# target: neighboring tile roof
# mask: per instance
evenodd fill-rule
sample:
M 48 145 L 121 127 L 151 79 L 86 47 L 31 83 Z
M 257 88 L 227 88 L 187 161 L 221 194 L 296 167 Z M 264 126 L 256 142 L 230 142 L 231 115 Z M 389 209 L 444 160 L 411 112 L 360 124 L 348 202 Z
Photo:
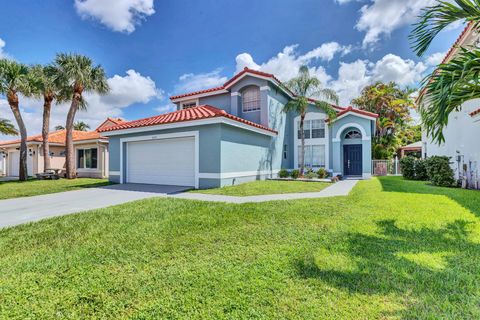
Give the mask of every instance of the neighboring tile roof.
M 475 111 L 469 113 L 469 115 L 473 117 L 477 115 L 480 115 L 480 108 L 476 110 L 473 110 Z
M 120 118 L 111 118 L 109 117 L 101 124 L 95 129 L 95 131 L 99 131 L 101 128 L 108 127 L 120 124 L 126 122 L 126 121 Z
M 156 116 L 138 120 L 127 122 L 112 127 L 100 129 L 100 132 L 106 132 L 118 130 L 144 127 L 158 125 L 175 123 L 189 121 L 222 117 L 232 120 L 275 133 L 277 132 L 269 128 L 227 113 L 226 111 L 207 105 L 204 105 L 176 111 Z
M 418 142 L 412 143 L 408 145 L 399 148 L 399 149 L 404 150 L 413 150 L 422 149 L 422 142 L 420 141 Z
M 378 118 L 378 114 L 370 112 L 363 110 L 358 109 L 351 106 L 342 109 L 344 110 L 340 112 L 337 114 L 337 117 L 339 117 L 345 114 L 350 112 L 354 113 L 371 117 Z
M 101 134 L 95 131 L 87 131 L 89 132 L 81 131 L 73 131 L 73 138 L 74 142 L 91 140 L 102 139 L 109 139 L 101 136 Z M 60 131 L 51 132 L 49 135 L 49 143 L 65 145 L 66 137 L 66 130 L 58 130 Z M 39 142 L 39 143 L 43 142 L 42 135 L 31 136 L 27 137 L 27 142 Z M 0 146 L 4 146 L 8 145 L 19 144 L 21 139 L 15 139 L 17 140 L 5 141 L 0 141 Z

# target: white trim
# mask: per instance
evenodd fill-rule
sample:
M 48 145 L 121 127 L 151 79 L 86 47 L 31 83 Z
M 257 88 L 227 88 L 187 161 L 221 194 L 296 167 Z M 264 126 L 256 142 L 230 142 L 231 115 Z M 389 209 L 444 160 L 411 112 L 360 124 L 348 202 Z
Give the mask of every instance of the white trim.
M 372 175 L 369 173 L 363 173 L 362 176 L 362 178 L 367 180 L 370 179 L 371 179 Z
M 349 115 L 352 115 L 369 120 L 376 121 L 377 119 L 376 117 L 370 116 L 365 115 L 357 113 L 353 111 L 348 111 L 348 112 L 336 118 L 329 122 L 333 123 Z
M 337 130 L 336 141 L 341 141 L 341 135 L 346 128 L 352 127 L 356 128 L 360 130 L 362 134 L 362 140 L 370 140 L 370 139 L 369 135 L 368 137 L 365 130 L 363 127 L 356 123 L 347 123 L 342 126 Z
M 236 96 L 240 96 L 241 98 L 241 93 L 239 92 L 235 92 L 231 93 L 232 98 L 233 97 Z
M 221 94 L 227 93 L 230 91 L 223 89 L 219 89 L 218 91 L 214 91 L 210 92 L 197 94 L 184 97 L 176 98 L 177 99 L 172 99 L 170 100 L 174 103 L 176 103 L 188 100 L 197 99 L 204 97 Z
M 325 145 L 325 168 L 326 170 L 330 169 L 330 165 L 329 158 L 330 154 L 329 151 L 329 128 L 327 123 L 325 123 L 325 138 L 315 138 L 305 139 L 305 146 L 316 145 Z M 298 133 L 298 121 L 300 120 L 300 116 L 294 117 L 294 148 L 293 152 L 294 158 L 294 167 L 298 169 L 298 148 L 301 144 L 301 139 L 298 139 L 297 135 Z M 328 117 L 325 113 L 315 112 L 306 113 L 305 121 L 318 120 L 324 120 Z
M 170 129 L 183 128 L 193 126 L 197 126 L 213 124 L 221 124 L 219 123 L 227 124 L 258 133 L 259 133 L 274 137 L 278 135 L 277 134 L 268 130 L 263 129 L 259 128 L 237 121 L 233 120 L 223 117 L 217 117 L 215 118 L 196 120 L 166 124 L 127 129 L 113 131 L 107 132 L 102 132 L 102 135 L 107 136 L 113 136 L 134 133 L 145 132 L 149 132 L 157 130 L 163 130 Z
M 76 145 L 80 144 L 97 143 L 108 143 L 108 140 L 102 139 L 92 139 L 88 140 L 84 140 L 74 141 L 73 144 Z M 50 143 L 49 145 L 51 145 Z M 61 146 L 63 146 L 62 144 Z
M 128 142 L 146 141 L 153 140 L 158 140 L 174 138 L 189 137 L 194 137 L 195 143 L 195 153 L 194 157 L 195 167 L 195 188 L 198 189 L 199 187 L 199 131 L 189 131 L 187 132 L 171 133 L 167 134 L 151 135 L 134 137 L 124 138 L 120 138 L 120 183 L 125 183 L 124 171 L 123 156 L 123 145 L 125 142 L 128 146 Z M 124 156 L 128 157 L 128 151 Z M 128 159 L 126 157 L 126 163 L 128 163 Z
M 109 171 L 109 175 L 111 175 L 120 176 L 120 171 Z
M 281 170 L 265 170 L 263 171 L 247 171 L 239 172 L 217 173 L 201 173 L 200 172 L 199 177 L 205 179 L 223 179 L 234 178 L 252 176 L 262 175 L 277 174 Z
M 260 91 L 269 91 L 272 89 L 268 86 L 262 86 L 261 88 L 260 86 Z

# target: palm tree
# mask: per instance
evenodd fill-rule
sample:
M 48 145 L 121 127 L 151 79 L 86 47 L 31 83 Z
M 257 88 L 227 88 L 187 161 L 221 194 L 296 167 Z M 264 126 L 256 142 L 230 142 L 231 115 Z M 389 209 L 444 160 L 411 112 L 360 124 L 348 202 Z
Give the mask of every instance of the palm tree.
M 54 127 L 55 132 L 56 131 L 65 130 L 65 127 L 61 125 L 58 125 Z
M 448 118 L 451 112 L 460 110 L 463 103 L 476 98 L 480 98 L 480 84 L 478 76 L 480 69 L 480 49 L 472 47 L 473 48 L 460 48 L 455 58 L 446 63 L 442 64 L 429 76 L 424 79 L 422 85 L 425 89 L 419 100 L 419 106 L 423 124 L 429 136 L 439 143 L 444 142 L 443 129 L 448 123 Z M 422 13 L 418 22 L 410 35 L 410 39 L 414 50 L 418 56 L 423 56 L 437 35 L 448 26 L 457 21 L 466 21 L 470 23 L 473 30 L 480 31 L 480 0 L 454 0 L 449 2 L 442 0 L 437 0 L 436 5 L 426 8 Z
M 301 142 L 300 167 L 300 176 L 303 176 L 304 172 L 305 158 L 304 160 L 305 146 L 304 122 L 309 105 L 313 103 L 315 107 L 325 112 L 331 120 L 336 117 L 336 113 L 331 104 L 331 103 L 338 104 L 339 97 L 334 90 L 323 88 L 320 80 L 314 76 L 310 75 L 309 70 L 307 66 L 302 66 L 299 70 L 298 76 L 292 79 L 285 84 L 287 88 L 295 94 L 295 98 L 289 101 L 284 107 L 284 112 L 288 112 L 292 111 L 300 115 L 300 128 Z
M 19 100 L 18 93 L 22 93 L 23 95 L 28 96 L 31 94 L 30 85 L 28 78 L 29 68 L 24 65 L 8 59 L 0 59 L 0 93 L 6 96 L 9 105 L 16 120 L 19 130 L 21 138 L 20 149 L 19 178 L 20 181 L 25 181 L 28 179 L 27 164 L 27 132 L 21 113 L 19 106 Z
M 76 178 L 76 173 L 74 161 L 73 134 L 73 129 L 75 117 L 78 110 L 87 108 L 87 103 L 84 97 L 83 93 L 93 93 L 104 94 L 108 93 L 109 89 L 104 69 L 100 66 L 94 66 L 92 60 L 86 56 L 75 54 L 58 54 L 55 60 L 55 64 L 59 71 L 59 83 L 62 85 L 58 102 L 65 102 L 70 101 L 71 105 L 67 114 L 66 127 L 66 175 L 68 179 L 72 179 Z
M 18 131 L 17 131 L 12 123 L 8 120 L 4 119 L 0 119 L 0 134 L 9 135 L 18 135 Z
M 90 126 L 86 123 L 82 121 L 79 121 L 74 124 L 74 130 L 81 131 L 88 131 L 89 128 L 90 130 Z
M 34 96 L 43 98 L 43 117 L 42 132 L 43 148 L 44 170 L 50 168 L 49 134 L 50 128 L 50 118 L 52 103 L 58 96 L 59 87 L 57 81 L 58 70 L 55 66 L 51 65 L 46 66 L 36 65 L 31 68 L 30 75 L 32 85 L 34 92 Z

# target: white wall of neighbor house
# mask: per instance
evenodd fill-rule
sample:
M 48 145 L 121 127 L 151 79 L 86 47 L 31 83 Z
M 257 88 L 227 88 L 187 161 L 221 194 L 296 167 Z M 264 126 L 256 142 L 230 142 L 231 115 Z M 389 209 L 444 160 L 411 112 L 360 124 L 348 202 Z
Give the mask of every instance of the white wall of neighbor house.
M 474 177 L 478 178 L 480 171 L 480 115 L 471 116 L 470 113 L 480 108 L 480 99 L 476 99 L 467 102 L 462 106 L 462 110 L 451 114 L 450 113 L 448 125 L 444 130 L 445 143 L 438 144 L 427 137 L 425 131 L 423 132 L 422 143 L 422 157 L 429 157 L 437 155 L 451 157 L 452 166 L 458 179 L 460 171 L 463 175 L 463 164 L 467 164 L 469 172 L 473 173 Z
M 4 176 L 6 174 L 6 170 L 5 161 L 6 157 L 4 153 L 0 151 L 0 176 Z
M 103 143 L 92 143 L 88 144 L 81 144 L 75 145 L 75 163 L 77 167 L 77 173 L 78 177 L 95 178 L 104 178 L 108 177 L 108 145 Z M 92 168 L 92 166 L 89 160 L 85 159 L 85 154 L 92 152 L 87 150 L 91 150 L 96 148 L 97 154 L 96 168 Z M 83 165 L 79 167 L 79 161 L 81 161 L 79 158 L 79 150 L 83 150 L 84 158 Z
M 50 153 L 50 165 L 52 169 L 65 169 L 65 161 L 66 157 L 65 153 L 66 153 L 65 147 L 59 146 L 55 146 L 51 145 L 49 149 Z M 44 172 L 44 163 L 43 150 L 43 146 L 40 146 L 38 156 L 38 173 L 43 172 Z

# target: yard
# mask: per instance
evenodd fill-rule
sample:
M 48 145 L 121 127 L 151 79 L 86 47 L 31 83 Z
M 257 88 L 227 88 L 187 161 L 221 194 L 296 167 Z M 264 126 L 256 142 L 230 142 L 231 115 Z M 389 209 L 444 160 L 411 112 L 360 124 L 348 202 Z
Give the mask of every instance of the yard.
M 294 181 L 288 181 L 269 180 L 265 181 L 257 181 L 233 186 L 204 190 L 196 190 L 190 191 L 196 193 L 220 195 L 233 196 L 250 196 L 270 194 L 304 193 L 311 192 L 318 192 L 326 188 L 331 185 L 331 183 L 325 182 Z
M 360 182 L 348 197 L 343 197 L 236 205 L 158 198 L 50 220 L 0 231 L 0 318 L 128 318 L 141 319 L 164 318 L 256 318 L 305 319 L 411 318 L 480 319 L 480 192 L 437 188 L 395 177 L 386 177 Z
M 35 196 L 40 195 L 76 190 L 84 188 L 97 187 L 111 184 L 107 180 L 83 178 L 71 180 L 64 179 L 56 180 L 34 180 L 34 179 L 23 182 L 17 181 L 0 181 L 0 200 L 23 197 Z

